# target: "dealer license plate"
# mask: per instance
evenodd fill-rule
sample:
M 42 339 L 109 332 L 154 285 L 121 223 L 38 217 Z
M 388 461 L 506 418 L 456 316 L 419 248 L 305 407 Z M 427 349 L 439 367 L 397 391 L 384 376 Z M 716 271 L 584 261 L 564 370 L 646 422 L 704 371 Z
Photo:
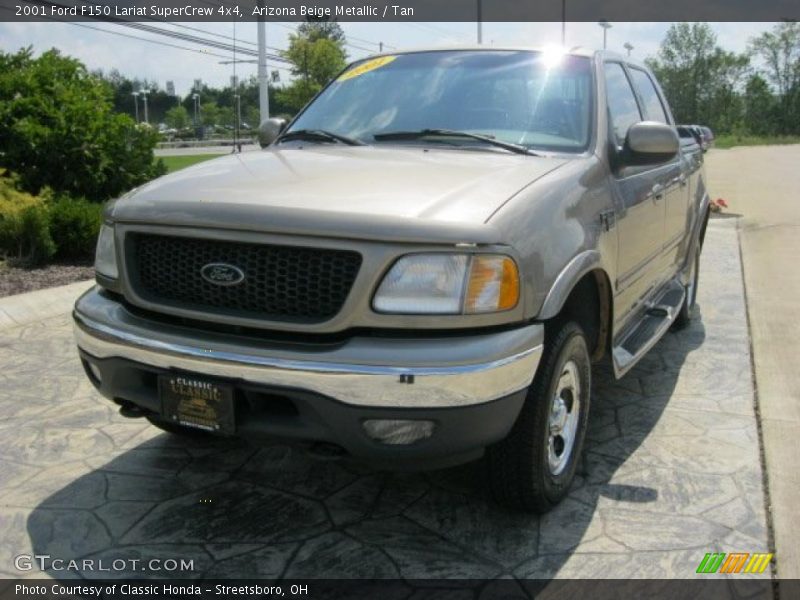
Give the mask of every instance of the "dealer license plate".
M 177 374 L 159 377 L 159 389 L 163 417 L 170 422 L 194 428 L 215 432 L 231 434 L 235 431 L 235 418 L 232 386 L 207 381 L 190 376 Z

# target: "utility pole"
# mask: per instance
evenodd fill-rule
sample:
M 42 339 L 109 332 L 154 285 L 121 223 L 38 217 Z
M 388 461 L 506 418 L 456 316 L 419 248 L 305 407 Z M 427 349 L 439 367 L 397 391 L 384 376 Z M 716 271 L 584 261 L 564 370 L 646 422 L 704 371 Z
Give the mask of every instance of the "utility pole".
M 267 42 L 266 33 L 266 23 L 263 16 L 265 3 L 264 0 L 258 0 L 257 6 L 261 9 L 257 24 L 258 60 L 259 101 L 260 119 L 262 123 L 269 118 L 269 101 L 267 60 L 266 47 Z
M 631 53 L 634 48 L 634 47 L 630 42 L 626 42 L 623 47 L 627 50 L 627 56 L 630 57 L 631 55 Z
M 132 96 L 134 97 L 135 109 L 135 116 L 137 124 L 139 123 L 138 97 L 139 93 L 140 92 L 132 92 Z
M 382 53 L 383 51 L 383 41 L 379 42 L 379 52 Z
M 482 0 L 477 0 L 477 40 L 478 46 L 482 44 Z
M 241 152 L 242 145 L 241 140 L 241 107 L 240 94 L 237 92 L 234 96 L 235 100 L 236 108 L 235 106 L 236 112 L 235 137 L 236 141 L 235 145 L 237 150 Z
M 598 21 L 598 25 L 603 28 L 603 50 L 607 49 L 607 32 L 613 25 L 606 20 Z
M 562 0 L 562 29 L 561 42 L 562 46 L 566 46 L 566 0 Z

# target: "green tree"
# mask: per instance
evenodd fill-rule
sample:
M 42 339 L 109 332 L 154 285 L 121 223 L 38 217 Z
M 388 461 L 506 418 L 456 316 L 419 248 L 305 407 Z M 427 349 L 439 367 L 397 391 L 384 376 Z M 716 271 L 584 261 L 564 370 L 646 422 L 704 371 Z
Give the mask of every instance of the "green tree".
M 658 77 L 678 122 L 704 124 L 723 131 L 730 131 L 740 123 L 742 118 L 742 104 L 740 94 L 742 82 L 749 68 L 749 58 L 745 55 L 738 55 L 721 49 L 717 44 L 716 36 L 707 23 L 676 23 L 670 27 L 662 43 L 657 57 L 646 62 Z
M 304 37 L 310 41 L 315 41 L 319 39 L 328 39 L 338 44 L 343 48 L 346 42 L 346 37 L 340 25 L 334 21 L 307 21 L 300 24 L 297 29 L 298 34 L 302 37 Z
M 772 31 L 765 32 L 750 41 L 750 51 L 764 62 L 766 67 L 765 74 L 777 92 L 781 110 L 777 116 L 779 133 L 795 133 L 800 132 L 800 65 L 800 22 L 782 22 L 775 25 Z
M 215 126 L 220 123 L 220 108 L 215 101 L 208 101 L 202 103 L 200 107 L 200 118 L 203 125 L 208 126 Z
M 183 105 L 178 105 L 166 111 L 164 120 L 169 127 L 179 130 L 187 128 L 192 124 L 188 110 Z
M 317 22 L 313 23 L 305 23 L 299 27 L 296 34 L 291 34 L 289 48 L 283 54 L 293 65 L 292 70 L 295 80 L 276 94 L 279 101 L 293 111 L 299 110 L 332 78 L 346 66 L 346 53 L 344 49 L 344 35 L 337 23 L 328 22 Z
M 115 113 L 112 107 L 110 86 L 96 75 L 90 74 L 80 61 L 61 55 L 55 48 L 34 59 L 31 47 L 12 54 L 0 52 L 0 164 L 18 173 L 20 186 L 27 191 L 37 194 L 46 185 L 54 190 L 99 201 L 115 196 L 165 172 L 163 162 L 154 160 L 153 151 L 158 136 L 153 130 L 136 124 L 128 115 Z
M 777 104 L 775 97 L 770 89 L 768 82 L 760 74 L 754 74 L 749 79 L 745 88 L 744 103 L 744 117 L 745 127 L 748 132 L 758 135 L 771 135 L 777 133 L 778 114 L 776 114 Z

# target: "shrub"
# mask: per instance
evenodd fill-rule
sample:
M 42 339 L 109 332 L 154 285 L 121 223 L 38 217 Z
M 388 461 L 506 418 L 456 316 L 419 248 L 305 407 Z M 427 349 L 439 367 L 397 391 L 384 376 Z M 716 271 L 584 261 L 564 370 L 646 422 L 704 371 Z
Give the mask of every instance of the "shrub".
M 153 157 L 153 149 L 159 137 L 157 131 L 145 125 L 137 125 L 129 115 L 113 113 L 111 86 L 98 76 L 90 73 L 80 61 L 62 55 L 56 50 L 48 50 L 35 59 L 29 47 L 14 54 L 0 52 L 0 155 L 4 166 L 19 173 L 19 187 L 35 195 L 46 186 L 55 191 L 96 201 L 106 200 L 164 173 L 164 167 Z
M 0 169 L 0 253 L 18 263 L 26 265 L 42 264 L 52 257 L 56 249 L 49 230 L 49 216 L 47 204 L 50 192 L 37 196 L 16 190 L 16 179 L 6 174 L 4 170 Z
M 60 259 L 75 260 L 89 259 L 93 256 L 100 227 L 102 223 L 103 205 L 92 203 L 83 198 L 71 198 L 62 196 L 55 199 L 49 204 L 50 234 L 57 248 L 56 257 Z

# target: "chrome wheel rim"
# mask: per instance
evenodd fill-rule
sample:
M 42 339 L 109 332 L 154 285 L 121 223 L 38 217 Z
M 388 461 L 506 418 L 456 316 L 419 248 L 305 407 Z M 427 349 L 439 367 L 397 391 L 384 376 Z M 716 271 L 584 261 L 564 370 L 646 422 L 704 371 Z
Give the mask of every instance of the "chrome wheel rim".
M 569 463 L 574 449 L 578 426 L 580 410 L 580 395 L 581 391 L 578 367 L 574 361 L 570 360 L 562 368 L 551 403 L 548 421 L 548 464 L 551 474 L 558 475 L 564 471 Z

